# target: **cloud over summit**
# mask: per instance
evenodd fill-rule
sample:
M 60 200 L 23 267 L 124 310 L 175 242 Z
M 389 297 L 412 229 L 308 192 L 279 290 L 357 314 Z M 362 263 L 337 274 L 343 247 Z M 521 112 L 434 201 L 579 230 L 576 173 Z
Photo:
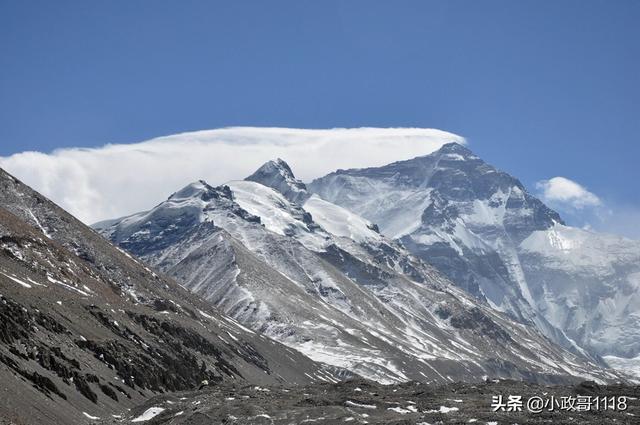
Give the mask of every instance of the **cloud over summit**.
M 554 177 L 550 179 L 541 181 L 536 184 L 536 188 L 541 191 L 541 195 L 544 201 L 553 204 L 560 204 L 577 209 L 581 209 L 587 207 L 591 207 L 600 206 L 602 203 L 598 196 L 590 192 L 584 187 L 576 182 L 564 177 Z
M 214 185 L 246 177 L 266 161 L 279 157 L 288 162 L 298 178 L 308 181 L 339 168 L 355 168 L 377 166 L 430 153 L 449 142 L 466 143 L 461 136 L 434 129 L 402 128 L 309 129 L 235 127 L 186 133 L 158 138 L 134 144 L 110 144 L 96 148 L 74 148 L 60 149 L 51 153 L 25 152 L 0 158 L 0 166 L 36 189 L 87 223 L 120 216 L 149 208 L 190 182 L 203 179 Z

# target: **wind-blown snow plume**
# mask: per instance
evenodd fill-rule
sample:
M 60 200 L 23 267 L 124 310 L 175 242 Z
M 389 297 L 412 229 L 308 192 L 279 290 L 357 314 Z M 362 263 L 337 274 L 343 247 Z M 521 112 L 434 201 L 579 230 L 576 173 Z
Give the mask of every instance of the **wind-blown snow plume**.
M 150 207 L 174 188 L 203 178 L 214 185 L 248 175 L 264 162 L 275 157 L 285 158 L 299 173 L 299 178 L 307 181 L 339 168 L 356 168 L 382 165 L 392 161 L 428 154 L 449 142 L 465 142 L 462 137 L 439 130 L 415 128 L 302 129 L 235 127 L 179 134 L 132 144 L 108 144 L 102 147 L 89 149 L 79 148 L 58 149 L 50 153 L 26 152 L 0 158 L 0 166 L 35 188 L 87 223 L 123 215 Z

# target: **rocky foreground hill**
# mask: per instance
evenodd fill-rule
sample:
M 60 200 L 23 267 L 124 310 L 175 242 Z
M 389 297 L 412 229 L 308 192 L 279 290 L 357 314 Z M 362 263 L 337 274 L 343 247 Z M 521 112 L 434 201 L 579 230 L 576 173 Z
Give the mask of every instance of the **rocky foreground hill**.
M 157 274 L 110 243 L 61 209 L 0 169 L 0 416 L 5 422 L 20 424 L 69 424 L 84 423 L 117 415 L 155 395 L 198 388 L 205 381 L 212 385 L 228 382 L 262 385 L 293 385 L 325 380 L 336 382 L 340 377 L 340 371 L 315 362 L 295 351 L 257 334 L 218 312 L 170 279 Z

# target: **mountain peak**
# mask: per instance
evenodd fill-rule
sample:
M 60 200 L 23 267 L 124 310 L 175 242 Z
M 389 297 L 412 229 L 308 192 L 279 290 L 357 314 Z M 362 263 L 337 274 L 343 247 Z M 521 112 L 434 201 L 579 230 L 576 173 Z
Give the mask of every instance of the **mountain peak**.
M 223 186 L 217 188 L 210 185 L 205 180 L 199 180 L 189 184 L 171 195 L 169 199 L 174 201 L 187 199 L 190 198 L 209 198 L 212 196 L 216 197 L 214 194 L 222 195 L 223 197 L 231 199 L 229 187 Z
M 472 151 L 465 146 L 459 143 L 455 142 L 452 142 L 444 144 L 437 152 L 441 154 L 452 154 L 469 155 L 473 155 Z
M 274 160 L 270 160 L 265 163 L 260 167 L 250 176 L 245 179 L 246 180 L 257 181 L 253 179 L 254 177 L 279 175 L 287 179 L 296 180 L 294 175 L 290 167 L 287 162 L 280 158 Z
M 292 178 L 295 178 L 291 169 L 287 162 L 280 158 L 276 158 L 275 163 L 279 169 L 283 170 L 284 173 L 288 175 Z M 275 162 L 273 161 L 268 161 L 272 163 Z
M 168 205 L 194 205 L 194 202 L 203 202 L 207 204 L 216 203 L 230 207 L 234 207 L 234 197 L 229 185 L 224 185 L 213 187 L 203 180 L 199 180 L 189 184 L 171 195 L 167 200 Z
M 262 165 L 256 172 L 244 179 L 255 182 L 271 188 L 279 192 L 290 201 L 296 203 L 301 203 L 309 197 L 306 186 L 302 181 L 296 179 L 290 167 L 284 160 L 278 158 L 275 160 L 271 160 Z

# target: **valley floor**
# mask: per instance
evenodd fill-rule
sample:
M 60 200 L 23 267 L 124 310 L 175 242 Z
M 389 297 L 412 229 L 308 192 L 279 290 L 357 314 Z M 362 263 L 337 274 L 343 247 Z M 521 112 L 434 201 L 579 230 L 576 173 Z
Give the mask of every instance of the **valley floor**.
M 587 382 L 573 386 L 545 386 L 513 381 L 492 381 L 476 384 L 457 383 L 439 387 L 416 383 L 385 386 L 362 380 L 355 381 L 290 388 L 281 387 L 233 386 L 206 387 L 199 391 L 177 393 L 156 397 L 117 418 L 92 423 L 117 424 L 128 423 L 159 424 L 351 424 L 466 424 L 471 423 L 496 425 L 503 424 L 640 424 L 640 386 L 601 386 Z M 502 396 L 506 405 L 510 396 L 522 396 L 522 411 L 494 411 L 498 406 L 493 397 Z M 540 413 L 530 413 L 526 407 L 535 396 L 547 404 Z M 568 404 L 581 400 L 573 408 L 590 400 L 592 404 L 590 411 L 569 411 L 567 406 L 561 408 L 563 403 Z M 609 403 L 614 396 L 616 408 L 605 410 L 601 404 L 596 410 L 594 399 L 606 396 Z M 517 410 L 519 402 L 508 404 Z M 625 405 L 620 397 L 626 397 L 626 410 Z M 552 404 L 555 411 L 547 411 Z

